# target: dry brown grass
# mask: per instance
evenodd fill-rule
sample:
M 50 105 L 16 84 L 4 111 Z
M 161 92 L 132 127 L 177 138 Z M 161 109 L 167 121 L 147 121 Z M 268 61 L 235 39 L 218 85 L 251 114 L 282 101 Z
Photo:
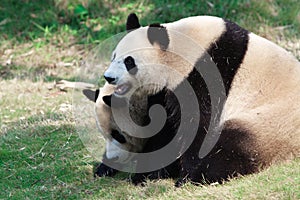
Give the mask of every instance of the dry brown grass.
M 42 81 L 34 82 L 27 80 L 12 79 L 10 80 L 4 80 L 0 81 L 0 114 L 1 112 L 0 121 L 0 129 L 2 133 L 3 133 L 14 124 L 18 122 L 26 121 L 30 116 L 40 116 L 41 118 L 46 117 L 46 115 L 50 113 L 63 114 L 70 120 L 72 119 L 71 110 L 72 96 L 72 92 L 66 92 L 60 91 L 53 87 L 53 83 L 46 83 Z

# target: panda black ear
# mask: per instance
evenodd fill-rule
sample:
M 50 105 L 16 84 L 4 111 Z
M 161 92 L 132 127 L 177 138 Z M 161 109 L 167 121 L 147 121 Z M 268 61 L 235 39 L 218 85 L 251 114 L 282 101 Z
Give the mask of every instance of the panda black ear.
M 110 107 L 117 108 L 123 107 L 127 106 L 126 99 L 124 98 L 120 98 L 114 95 L 106 95 L 108 96 L 103 96 L 102 99 L 105 104 Z
M 138 19 L 137 15 L 135 13 L 131 13 L 127 18 L 126 27 L 126 29 L 128 32 L 134 29 L 136 29 L 140 27 L 141 27 L 141 26 Z
M 166 50 L 168 47 L 170 41 L 168 33 L 166 27 L 163 26 L 159 24 L 151 24 L 148 29 L 147 34 L 149 42 L 153 45 L 155 43 L 157 43 L 160 47 L 161 50 Z
M 106 95 L 108 96 L 103 96 L 102 99 L 107 106 L 111 107 L 111 101 L 112 95 Z
M 95 91 L 87 89 L 85 89 L 82 91 L 85 96 L 90 100 L 94 102 L 96 102 L 99 95 L 100 90 L 98 89 Z

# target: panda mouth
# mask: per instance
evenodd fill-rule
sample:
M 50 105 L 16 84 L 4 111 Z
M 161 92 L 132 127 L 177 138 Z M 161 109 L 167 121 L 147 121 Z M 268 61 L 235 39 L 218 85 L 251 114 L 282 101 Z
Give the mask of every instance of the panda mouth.
M 127 93 L 131 88 L 131 84 L 128 83 L 124 83 L 119 85 L 115 88 L 115 94 L 119 95 L 123 95 Z

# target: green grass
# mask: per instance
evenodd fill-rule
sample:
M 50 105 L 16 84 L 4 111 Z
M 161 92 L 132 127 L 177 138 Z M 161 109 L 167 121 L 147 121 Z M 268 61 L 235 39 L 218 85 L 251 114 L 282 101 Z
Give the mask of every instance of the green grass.
M 173 0 L 163 1 L 157 0 L 151 1 L 147 0 L 139 1 L 120 0 L 116 1 L 76 0 L 47 0 L 43 1 L 23 0 L 2 0 L 0 7 L 0 33 L 0 44 L 1 48 L 0 57 L 0 74 L 2 78 L 10 79 L 17 76 L 24 77 L 40 75 L 45 81 L 62 78 L 56 74 L 61 74 L 70 79 L 77 78 L 68 76 L 75 69 L 79 66 L 79 60 L 86 57 L 88 51 L 105 39 L 125 30 L 124 24 L 128 14 L 134 12 L 138 14 L 142 25 L 146 25 L 156 22 L 171 22 L 181 18 L 196 15 L 214 15 L 229 19 L 250 30 L 279 44 L 291 51 L 299 58 L 300 11 L 300 5 L 297 0 L 280 0 L 262 1 L 258 0 L 194 1 L 184 1 L 178 2 Z M 60 70 L 65 63 L 69 66 L 69 70 L 66 74 L 65 70 Z M 287 45 L 281 40 L 292 41 L 293 45 Z
M 125 30 L 124 24 L 128 14 L 133 12 L 137 13 L 142 24 L 146 25 L 155 22 L 170 22 L 184 17 L 196 15 L 216 15 L 236 22 L 243 27 L 271 40 L 287 49 L 300 59 L 300 5 L 297 0 L 272 0 L 268 1 L 252 0 L 221 0 L 203 1 L 147 0 L 139 1 L 119 0 L 115 1 L 81 0 L 45 0 L 41 1 L 27 0 L 2 0 L 0 6 L 0 194 L 0 199 L 300 199 L 300 159 L 274 166 L 260 173 L 233 180 L 222 185 L 195 186 L 188 184 L 180 189 L 173 188 L 174 180 L 162 180 L 150 182 L 144 187 L 134 187 L 126 181 L 128 174 L 121 174 L 114 178 L 102 178 L 94 179 L 93 174 L 94 159 L 82 143 L 78 135 L 71 109 L 65 106 L 72 103 L 72 91 L 63 92 L 53 87 L 54 82 L 62 79 L 73 80 L 77 78 L 75 72 L 80 65 L 80 61 L 86 57 L 92 48 L 105 39 L 115 34 Z
M 299 159 L 289 163 L 274 166 L 260 173 L 233 180 L 223 185 L 195 186 L 188 184 L 180 189 L 173 188 L 174 180 L 162 180 L 150 182 L 144 187 L 135 187 L 126 181 L 127 174 L 121 174 L 114 178 L 93 178 L 93 169 L 94 161 L 82 144 L 72 123 L 68 120 L 64 114 L 47 113 L 44 117 L 39 116 L 31 116 L 25 121 L 14 123 L 2 136 L 0 140 L 0 189 L 0 199 L 80 199 L 84 198 L 91 199 L 139 199 L 143 198 L 152 199 L 186 199 L 186 198 L 197 199 L 299 199 L 300 195 L 300 178 Z
M 215 185 L 199 187 L 188 184 L 181 189 L 174 189 L 174 180 L 162 180 L 154 182 L 150 182 L 144 187 L 134 187 L 127 182 L 125 173 L 114 178 L 103 178 L 93 179 L 92 170 L 95 161 L 89 155 L 78 137 L 73 125 L 66 122 L 65 116 L 59 116 L 51 114 L 42 118 L 38 116 L 31 117 L 27 120 L 18 124 L 14 124 L 14 128 L 9 129 L 1 138 L 0 143 L 1 148 L 0 153 L 0 177 L 2 181 L 0 183 L 0 199 L 80 199 L 84 198 L 91 199 L 139 199 L 143 198 L 156 199 L 184 199 L 188 198 L 197 199 L 285 199 L 299 199 L 300 195 L 300 170 L 299 168 L 300 160 L 296 160 L 292 162 L 271 167 L 271 168 L 258 174 L 236 179 L 223 185 Z
M 256 30 L 261 23 L 274 27 L 291 25 L 290 28 L 296 30 L 295 33 L 300 31 L 299 10 L 300 7 L 297 0 L 282 0 L 262 1 L 254 0 L 198 1 L 188 1 L 178 2 L 174 0 L 164 1 L 155 0 L 151 1 L 146 0 L 142 1 L 130 1 L 126 0 L 110 1 L 82 0 L 69 1 L 67 0 L 56 0 L 34 1 L 25 0 L 21 1 L 15 0 L 3 0 L 1 3 L 0 21 L 2 21 L 0 28 L 5 34 L 1 37 L 7 39 L 16 39 L 21 42 L 28 41 L 33 41 L 38 38 L 43 37 L 49 40 L 54 33 L 68 31 L 77 37 L 77 42 L 98 42 L 112 35 L 124 30 L 124 20 L 129 12 L 136 12 L 141 18 L 142 25 L 154 22 L 152 21 L 165 22 L 171 22 L 180 18 L 195 15 L 215 15 L 229 19 L 241 24 L 251 30 Z M 37 47 L 44 44 L 36 44 Z
M 2 0 L 0 7 L 0 33 L 0 44 L 1 48 L 0 55 L 0 77 L 8 79 L 15 77 L 41 76 L 44 81 L 62 78 L 59 74 L 63 74 L 64 78 L 76 79 L 68 74 L 79 66 L 79 60 L 85 57 L 90 50 L 105 39 L 125 30 L 124 24 L 128 14 L 134 12 L 138 14 L 142 25 L 146 25 L 156 22 L 171 22 L 181 18 L 196 15 L 216 15 L 234 21 L 243 27 L 277 43 L 291 51 L 299 58 L 300 11 L 300 5 L 297 0 L 280 0 L 262 1 L 258 0 L 194 1 L 154 0 L 132 1 L 127 0 L 109 1 L 87 0 L 46 0 L 42 1 L 24 0 Z M 59 67 L 65 63 L 70 66 L 67 73 Z M 282 43 L 282 41 L 291 41 L 293 45 Z

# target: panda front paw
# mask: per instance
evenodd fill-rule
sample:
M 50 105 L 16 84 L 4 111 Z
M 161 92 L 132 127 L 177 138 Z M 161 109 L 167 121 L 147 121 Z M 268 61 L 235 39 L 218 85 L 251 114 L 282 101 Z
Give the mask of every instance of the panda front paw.
M 135 185 L 138 185 L 145 186 L 146 180 L 146 176 L 143 174 L 135 174 L 134 176 L 130 178 L 130 182 Z
M 198 173 L 199 174 L 191 174 L 193 175 L 189 174 L 184 176 L 182 176 L 176 181 L 175 186 L 176 187 L 181 187 L 183 186 L 188 182 L 194 185 L 198 186 L 204 184 L 206 182 L 203 178 L 202 174 Z
M 175 184 L 175 188 L 176 186 L 178 188 L 183 186 L 187 181 L 186 179 L 181 179 L 181 178 L 177 180 Z
M 94 174 L 95 178 L 96 176 L 100 177 L 104 177 L 106 176 L 111 177 L 115 175 L 118 171 L 119 170 L 117 170 L 105 165 L 105 164 L 102 163 L 96 167 Z

